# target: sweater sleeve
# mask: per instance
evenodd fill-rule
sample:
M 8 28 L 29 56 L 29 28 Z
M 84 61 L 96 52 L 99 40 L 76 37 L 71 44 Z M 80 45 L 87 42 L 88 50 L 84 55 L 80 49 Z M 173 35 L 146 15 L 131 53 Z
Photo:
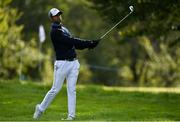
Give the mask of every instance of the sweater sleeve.
M 55 38 L 59 38 L 59 42 L 60 40 L 63 44 L 68 45 L 73 45 L 76 49 L 80 49 L 81 50 L 87 48 L 88 48 L 92 45 L 93 41 L 89 41 L 77 38 L 70 37 L 64 34 L 60 31 L 57 31 L 56 36 L 59 36 Z

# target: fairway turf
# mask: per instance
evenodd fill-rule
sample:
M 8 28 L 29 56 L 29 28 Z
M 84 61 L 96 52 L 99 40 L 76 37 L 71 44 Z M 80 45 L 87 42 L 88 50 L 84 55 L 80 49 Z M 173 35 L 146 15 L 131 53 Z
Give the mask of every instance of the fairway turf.
M 77 116 L 76 120 L 79 121 L 115 121 L 113 120 L 122 121 L 176 121 L 180 120 L 180 93 L 170 93 L 166 92 L 160 93 L 126 90 L 119 90 L 122 88 L 107 87 L 91 85 L 78 85 L 77 90 Z M 15 121 L 26 121 L 33 120 L 32 117 L 34 112 L 34 108 L 37 103 L 41 102 L 44 96 L 50 88 L 52 86 L 45 86 L 35 83 L 29 82 L 25 82 L 21 83 L 16 81 L 4 81 L 0 80 L 0 120 Z M 49 107 L 40 120 L 43 121 L 47 120 L 54 121 L 58 121 L 67 116 L 67 104 L 66 89 L 64 85 L 62 89 L 53 102 Z

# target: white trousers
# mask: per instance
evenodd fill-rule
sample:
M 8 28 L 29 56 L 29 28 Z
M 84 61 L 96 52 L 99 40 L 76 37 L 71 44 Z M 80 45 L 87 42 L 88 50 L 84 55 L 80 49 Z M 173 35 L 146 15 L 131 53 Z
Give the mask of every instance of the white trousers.
M 79 60 L 74 60 L 76 61 L 55 61 L 54 68 L 54 79 L 52 87 L 47 93 L 39 107 L 39 108 L 41 111 L 45 111 L 46 109 L 55 97 L 60 90 L 61 90 L 63 83 L 66 77 L 67 82 L 67 86 L 68 104 L 68 116 L 75 117 L 76 101 L 76 84 L 79 72 L 80 65 L 78 61 Z

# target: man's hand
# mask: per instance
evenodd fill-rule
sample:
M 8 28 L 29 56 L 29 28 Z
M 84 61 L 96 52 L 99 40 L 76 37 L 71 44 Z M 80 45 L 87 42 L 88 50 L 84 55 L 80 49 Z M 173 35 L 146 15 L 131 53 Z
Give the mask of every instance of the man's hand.
M 96 39 L 98 40 L 94 40 L 90 41 L 90 45 L 88 49 L 94 49 L 99 43 L 101 39 Z

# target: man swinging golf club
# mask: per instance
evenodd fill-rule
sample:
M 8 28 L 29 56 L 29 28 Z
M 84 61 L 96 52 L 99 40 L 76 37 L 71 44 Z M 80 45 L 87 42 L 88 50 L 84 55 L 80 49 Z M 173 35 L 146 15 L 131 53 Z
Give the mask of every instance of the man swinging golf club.
M 43 100 L 40 104 L 37 104 L 35 110 L 33 118 L 38 119 L 47 108 L 61 89 L 64 81 L 66 77 L 67 82 L 67 86 L 68 104 L 68 113 L 67 120 L 73 120 L 75 119 L 76 99 L 76 84 L 78 76 L 79 70 L 80 65 L 77 59 L 75 49 L 79 49 L 81 50 L 86 48 L 91 49 L 95 48 L 98 44 L 100 40 L 89 40 L 89 41 L 71 37 L 71 33 L 62 25 L 62 11 L 57 9 L 58 8 L 52 8 L 49 12 L 49 17 L 52 21 L 52 25 L 50 34 L 52 42 L 56 55 L 56 60 L 54 64 L 54 79 L 52 87 L 47 93 Z

